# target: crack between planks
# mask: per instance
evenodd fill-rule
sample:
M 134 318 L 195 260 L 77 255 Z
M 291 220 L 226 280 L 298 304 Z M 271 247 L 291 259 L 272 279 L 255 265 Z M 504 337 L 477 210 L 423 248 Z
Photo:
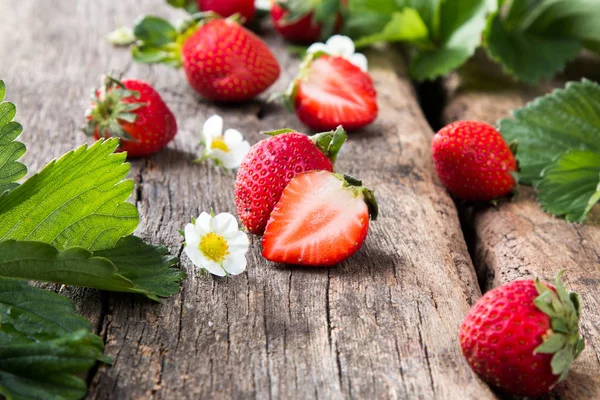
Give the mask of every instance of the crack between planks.
M 432 371 L 430 361 L 428 349 L 426 344 L 424 343 L 422 335 L 421 326 L 423 325 L 423 321 L 418 301 L 416 305 L 419 321 L 418 332 L 418 336 L 420 347 L 424 350 L 425 360 L 427 365 L 432 391 L 435 399 L 436 393 Z
M 263 287 L 263 321 L 265 336 L 266 365 L 266 372 L 268 381 L 269 399 L 272 399 L 272 381 L 270 369 L 269 341 L 268 331 L 267 316 L 267 292 L 266 287 Z

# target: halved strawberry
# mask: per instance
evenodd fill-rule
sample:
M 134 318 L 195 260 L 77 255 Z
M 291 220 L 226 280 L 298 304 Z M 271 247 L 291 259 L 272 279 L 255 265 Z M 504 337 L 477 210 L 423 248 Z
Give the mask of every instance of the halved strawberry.
M 362 183 L 354 178 L 325 171 L 310 171 L 298 175 L 288 184 L 272 213 L 262 240 L 263 256 L 271 261 L 290 264 L 313 266 L 331 266 L 337 264 L 354 255 L 362 246 L 367 236 L 370 218 L 376 220 L 378 210 L 373 191 L 362 187 Z
M 286 95 L 290 104 L 294 109 L 299 119 L 310 128 L 316 131 L 331 130 L 341 125 L 347 130 L 355 130 L 367 125 L 375 120 L 378 114 L 377 95 L 370 75 L 343 57 L 318 54 L 307 59 L 303 65 L 300 75 L 292 84 Z

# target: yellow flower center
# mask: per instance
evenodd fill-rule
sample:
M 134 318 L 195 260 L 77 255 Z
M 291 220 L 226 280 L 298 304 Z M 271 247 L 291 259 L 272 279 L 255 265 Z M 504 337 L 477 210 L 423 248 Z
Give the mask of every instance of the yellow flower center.
M 221 263 L 229 253 L 229 247 L 226 240 L 222 236 L 218 235 L 213 232 L 211 232 L 203 236 L 198 247 L 205 257 L 218 263 Z
M 211 144 L 211 149 L 217 149 L 221 150 L 225 152 L 229 152 L 229 148 L 223 139 L 223 135 L 218 137 L 214 138 Z

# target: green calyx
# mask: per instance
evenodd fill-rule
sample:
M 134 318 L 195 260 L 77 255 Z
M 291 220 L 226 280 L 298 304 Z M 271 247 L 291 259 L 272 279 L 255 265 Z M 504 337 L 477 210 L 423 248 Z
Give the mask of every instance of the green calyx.
M 168 21 L 162 18 L 154 16 L 143 16 L 136 22 L 133 29 L 133 33 L 135 37 L 135 43 L 131 50 L 134 60 L 138 62 L 151 64 L 158 63 L 165 64 L 176 68 L 181 67 L 182 63 L 181 56 L 181 49 L 186 40 L 193 34 L 203 25 L 212 20 L 220 18 L 218 15 L 212 12 L 193 14 L 190 18 L 182 22 L 177 28 Z
M 551 327 L 542 344 L 535 349 L 534 353 L 553 354 L 551 365 L 553 374 L 560 376 L 559 382 L 566 378 L 572 363 L 579 355 L 585 347 L 585 341 L 579 331 L 580 307 L 580 299 L 577 293 L 566 290 L 561 281 L 564 269 L 557 274 L 555 285 L 556 293 L 538 280 L 537 278 L 535 282 L 539 295 L 533 302 L 540 310 L 550 317 Z
M 374 222 L 377 218 L 379 213 L 379 208 L 374 193 L 374 191 L 369 189 L 362 186 L 362 181 L 356 178 L 349 175 L 343 174 L 333 174 L 343 182 L 343 186 L 353 191 L 356 196 L 362 196 L 368 208 L 370 217 Z
M 122 121 L 133 123 L 137 120 L 137 114 L 133 112 L 146 105 L 146 103 L 140 102 L 123 102 L 124 98 L 134 98 L 139 99 L 141 93 L 126 89 L 124 85 L 118 80 L 109 76 L 104 76 L 104 86 L 98 91 L 94 90 L 91 97 L 92 107 L 86 111 L 86 117 L 88 122 L 82 129 L 86 135 L 92 136 L 97 132 L 101 138 L 117 137 L 127 140 L 134 140 L 121 126 Z

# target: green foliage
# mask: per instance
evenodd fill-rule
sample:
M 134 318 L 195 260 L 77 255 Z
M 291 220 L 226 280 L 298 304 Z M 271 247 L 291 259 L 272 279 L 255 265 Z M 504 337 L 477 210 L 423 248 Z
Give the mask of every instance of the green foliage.
M 518 147 L 517 158 L 520 165 L 520 182 L 537 185 L 540 190 L 540 200 L 544 208 L 555 215 L 566 216 L 568 220 L 583 221 L 593 206 L 599 199 L 600 172 L 597 167 L 600 156 L 600 85 L 584 79 L 584 81 L 568 83 L 565 89 L 559 89 L 548 95 L 539 98 L 513 113 L 513 117 L 500 121 L 500 131 L 507 141 L 516 143 Z
M 197 1 L 195 0 L 167 0 L 167 3 L 174 7 L 179 8 L 181 8 L 193 14 L 199 11 L 197 5 Z
M 9 102 L 4 102 L 4 99 L 6 91 L 4 82 L 0 79 L 0 196 L 4 193 L 13 189 L 18 186 L 17 181 L 27 174 L 27 168 L 23 164 L 17 161 L 25 152 L 25 146 L 21 143 L 14 140 L 21 134 L 23 127 L 18 123 L 13 121 L 16 114 L 16 109 L 15 105 Z
M 85 371 L 95 364 L 97 360 L 110 361 L 102 355 L 103 344 L 101 339 L 90 332 L 91 327 L 88 321 L 74 314 L 74 306 L 67 298 L 41 289 L 29 286 L 26 281 L 0 277 L 0 393 L 9 400 L 42 399 L 80 399 L 86 394 L 86 385 L 77 375 Z
M 179 30 L 166 20 L 162 18 L 153 16 L 144 16 L 137 21 L 133 29 L 133 33 L 136 39 L 136 44 L 131 49 L 134 60 L 141 63 L 163 63 L 175 67 L 181 67 L 181 46 L 184 38 Z

